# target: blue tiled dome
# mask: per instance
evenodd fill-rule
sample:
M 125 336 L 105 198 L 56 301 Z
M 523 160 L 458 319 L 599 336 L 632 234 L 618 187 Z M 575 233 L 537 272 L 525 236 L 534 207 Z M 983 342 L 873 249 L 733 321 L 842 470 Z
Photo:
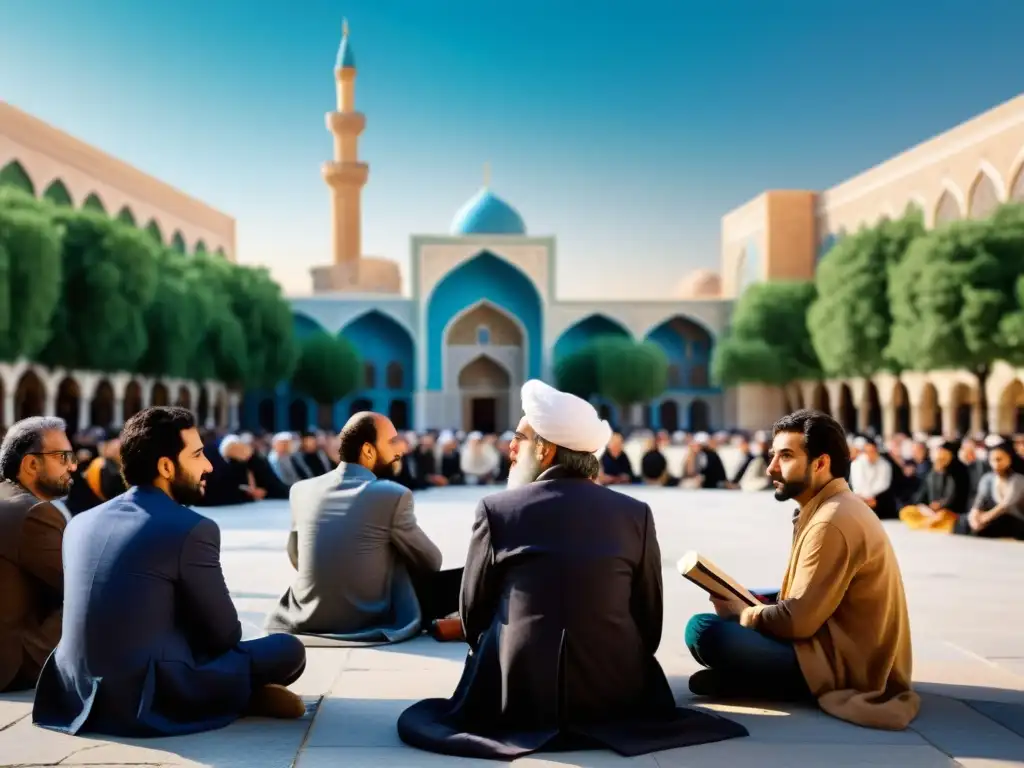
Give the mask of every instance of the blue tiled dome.
M 478 235 L 485 234 L 508 235 L 526 235 L 526 226 L 520 214 L 510 205 L 492 193 L 488 188 L 484 187 L 456 213 L 451 226 L 451 235 Z

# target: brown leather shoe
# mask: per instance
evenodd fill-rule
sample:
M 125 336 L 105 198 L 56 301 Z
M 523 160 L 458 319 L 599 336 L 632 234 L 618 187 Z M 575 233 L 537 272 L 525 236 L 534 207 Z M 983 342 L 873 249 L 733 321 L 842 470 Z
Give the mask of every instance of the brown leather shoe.
M 250 700 L 248 714 L 252 716 L 282 719 L 297 719 L 305 716 L 305 704 L 299 696 L 285 687 L 277 684 L 268 684 L 254 691 Z

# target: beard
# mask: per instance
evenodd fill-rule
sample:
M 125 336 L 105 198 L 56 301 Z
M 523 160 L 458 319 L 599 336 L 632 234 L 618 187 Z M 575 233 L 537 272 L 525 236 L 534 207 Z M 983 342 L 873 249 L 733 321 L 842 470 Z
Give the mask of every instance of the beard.
M 185 475 L 179 467 L 176 472 L 175 477 L 170 486 L 170 492 L 173 499 L 183 506 L 192 506 L 200 503 L 204 496 L 205 490 L 203 484 L 205 474 L 196 479 Z
M 40 476 L 37 482 L 38 490 L 49 498 L 62 498 L 68 495 L 73 484 L 73 477 L 68 473 L 56 477 L 44 476 Z
M 522 450 L 518 454 L 514 465 L 510 467 L 509 476 L 507 484 L 508 488 L 518 488 L 534 482 L 541 473 L 540 461 L 532 450 Z
M 781 486 L 776 488 L 774 492 L 774 498 L 778 501 L 786 501 L 794 498 L 805 492 L 811 486 L 811 476 L 810 467 L 808 467 L 803 478 L 796 480 L 785 481 L 781 476 L 771 476 L 772 481 L 781 483 Z
M 393 479 L 400 472 L 401 462 L 400 457 L 393 460 L 386 463 L 379 460 L 374 467 L 373 474 L 379 479 Z

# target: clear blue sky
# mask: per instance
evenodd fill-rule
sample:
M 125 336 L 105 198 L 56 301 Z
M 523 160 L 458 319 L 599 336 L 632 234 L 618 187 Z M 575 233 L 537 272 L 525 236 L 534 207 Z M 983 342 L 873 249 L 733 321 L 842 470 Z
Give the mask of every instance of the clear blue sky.
M 483 162 L 491 161 L 493 189 L 520 210 L 531 234 L 558 236 L 562 297 L 666 298 L 684 274 L 696 267 L 717 267 L 720 215 L 768 188 L 823 189 L 1023 91 L 1024 53 L 1015 32 L 1024 27 L 1024 4 L 1015 0 L 827 0 L 631 0 L 518 0 L 514 4 L 461 0 L 0 0 L 0 97 L 237 217 L 241 261 L 267 264 L 288 289 L 308 287 L 308 266 L 329 261 L 328 195 L 318 169 L 332 153 L 323 115 L 334 106 L 333 66 L 343 17 L 348 17 L 359 70 L 357 101 L 369 119 L 361 150 L 372 171 L 364 196 L 364 251 L 408 265 L 410 233 L 446 233 L 455 210 L 480 187 Z

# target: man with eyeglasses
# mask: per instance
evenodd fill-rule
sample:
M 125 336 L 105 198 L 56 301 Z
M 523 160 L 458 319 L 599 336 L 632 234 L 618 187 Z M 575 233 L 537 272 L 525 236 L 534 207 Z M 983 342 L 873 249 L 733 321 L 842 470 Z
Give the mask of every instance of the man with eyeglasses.
M 35 687 L 41 667 L 60 640 L 63 598 L 62 542 L 66 518 L 53 503 L 68 494 L 76 466 L 75 455 L 66 433 L 66 424 L 61 418 L 31 417 L 15 423 L 7 432 L 0 446 L 0 691 L 23 690 Z

